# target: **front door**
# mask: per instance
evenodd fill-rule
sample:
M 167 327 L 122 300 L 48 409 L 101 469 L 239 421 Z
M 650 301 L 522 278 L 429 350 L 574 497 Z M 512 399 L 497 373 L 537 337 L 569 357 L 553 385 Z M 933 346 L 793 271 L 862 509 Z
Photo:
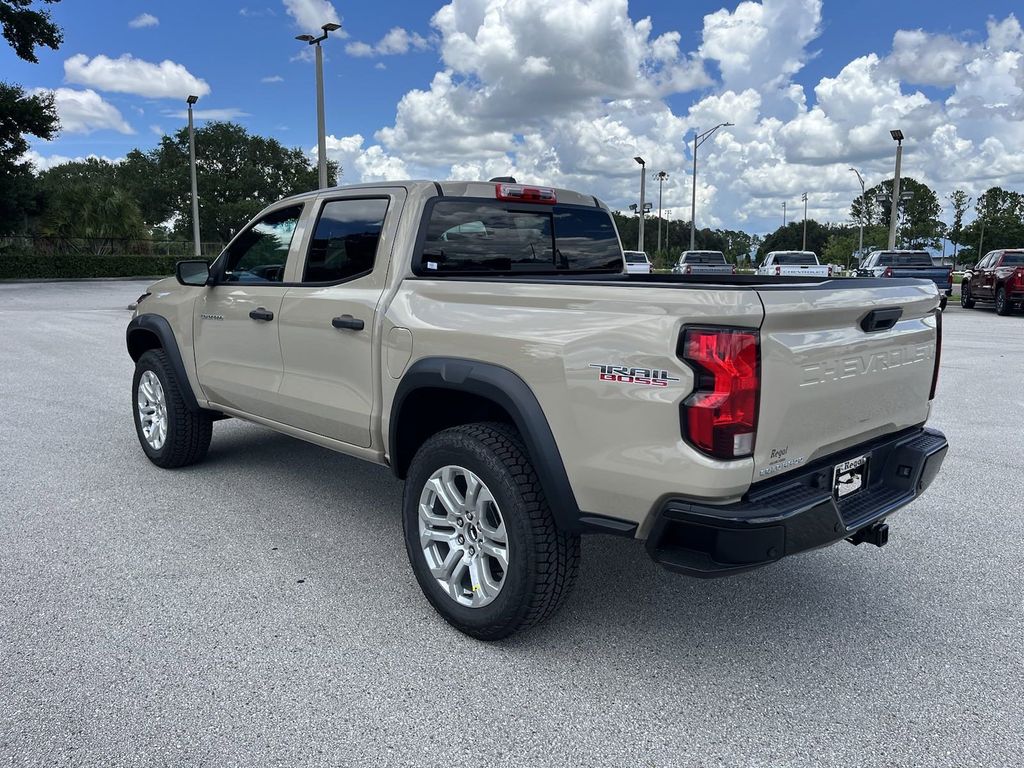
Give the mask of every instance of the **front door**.
M 275 403 L 283 374 L 283 364 L 278 326 L 286 288 L 283 281 L 292 240 L 302 212 L 302 205 L 292 205 L 269 213 L 242 232 L 219 259 L 213 270 L 215 282 L 195 303 L 194 316 L 196 368 L 200 384 L 210 402 L 277 421 L 281 415 Z
M 290 279 L 300 283 L 285 293 L 279 328 L 285 374 L 279 392 L 280 407 L 287 413 L 282 420 L 296 427 L 363 448 L 371 446 L 371 421 L 382 361 L 374 358 L 374 350 L 380 350 L 375 313 L 383 293 L 392 246 L 405 197 L 404 189 L 389 188 L 380 190 L 364 189 L 355 196 L 323 198 L 305 250 L 306 256 Z

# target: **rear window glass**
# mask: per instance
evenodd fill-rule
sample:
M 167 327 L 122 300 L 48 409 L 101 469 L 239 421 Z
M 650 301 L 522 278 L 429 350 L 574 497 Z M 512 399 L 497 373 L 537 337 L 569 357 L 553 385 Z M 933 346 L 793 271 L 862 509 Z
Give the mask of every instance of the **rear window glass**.
M 625 251 L 624 254 L 626 262 L 632 264 L 643 263 L 647 263 L 648 259 L 645 253 L 633 251 Z
M 932 266 L 932 261 L 930 255 L 926 252 L 904 253 L 891 253 L 883 252 L 878 255 L 877 266 Z
M 1005 253 L 1001 264 L 1004 266 L 1024 266 L 1024 253 Z
M 572 206 L 537 207 L 482 200 L 441 200 L 432 205 L 418 270 L 420 274 L 465 273 L 623 272 L 623 256 L 611 217 L 604 209 Z
M 817 260 L 814 254 L 806 253 L 793 252 L 791 253 L 779 253 L 775 254 L 775 264 L 782 265 L 817 265 Z
M 698 252 L 684 253 L 680 259 L 683 263 L 700 264 L 725 264 L 726 260 L 724 254 L 720 252 L 710 252 Z

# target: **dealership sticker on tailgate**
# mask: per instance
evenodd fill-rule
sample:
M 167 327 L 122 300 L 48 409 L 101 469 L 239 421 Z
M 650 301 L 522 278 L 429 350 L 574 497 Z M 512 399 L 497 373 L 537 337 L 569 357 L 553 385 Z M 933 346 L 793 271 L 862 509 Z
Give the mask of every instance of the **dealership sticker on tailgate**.
M 868 456 L 864 455 L 836 465 L 834 471 L 833 494 L 836 500 L 841 500 L 861 490 L 867 485 L 868 475 Z

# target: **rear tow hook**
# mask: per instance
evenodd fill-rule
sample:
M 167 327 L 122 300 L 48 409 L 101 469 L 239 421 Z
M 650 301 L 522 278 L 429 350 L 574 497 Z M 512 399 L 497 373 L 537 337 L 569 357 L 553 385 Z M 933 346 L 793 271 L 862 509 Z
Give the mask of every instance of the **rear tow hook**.
M 885 546 L 889 539 L 889 526 L 883 522 L 876 522 L 855 532 L 853 536 L 848 537 L 846 540 L 855 545 L 859 545 L 862 543 L 869 543 L 879 547 Z

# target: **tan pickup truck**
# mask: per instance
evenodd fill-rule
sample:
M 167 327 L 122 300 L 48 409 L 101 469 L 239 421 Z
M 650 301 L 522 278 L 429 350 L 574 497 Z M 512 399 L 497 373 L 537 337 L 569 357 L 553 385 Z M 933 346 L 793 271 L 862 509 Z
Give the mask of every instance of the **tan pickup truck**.
M 239 233 L 214 263 L 186 261 L 142 297 L 127 330 L 127 348 L 134 362 L 133 411 L 141 447 L 160 467 L 178 467 L 203 459 L 217 418 L 239 417 L 327 448 L 391 467 L 405 482 L 403 525 L 411 567 L 426 597 L 450 624 L 480 639 L 500 638 L 552 615 L 575 581 L 582 532 L 644 538 L 651 557 L 668 568 L 695 576 L 730 575 L 838 541 L 886 543 L 885 518 L 920 494 L 937 474 L 948 447 L 943 434 L 925 427 L 938 376 L 941 320 L 933 281 L 626 274 L 618 235 L 606 205 L 586 194 L 496 180 L 489 182 L 396 182 L 323 190 L 274 203 Z

